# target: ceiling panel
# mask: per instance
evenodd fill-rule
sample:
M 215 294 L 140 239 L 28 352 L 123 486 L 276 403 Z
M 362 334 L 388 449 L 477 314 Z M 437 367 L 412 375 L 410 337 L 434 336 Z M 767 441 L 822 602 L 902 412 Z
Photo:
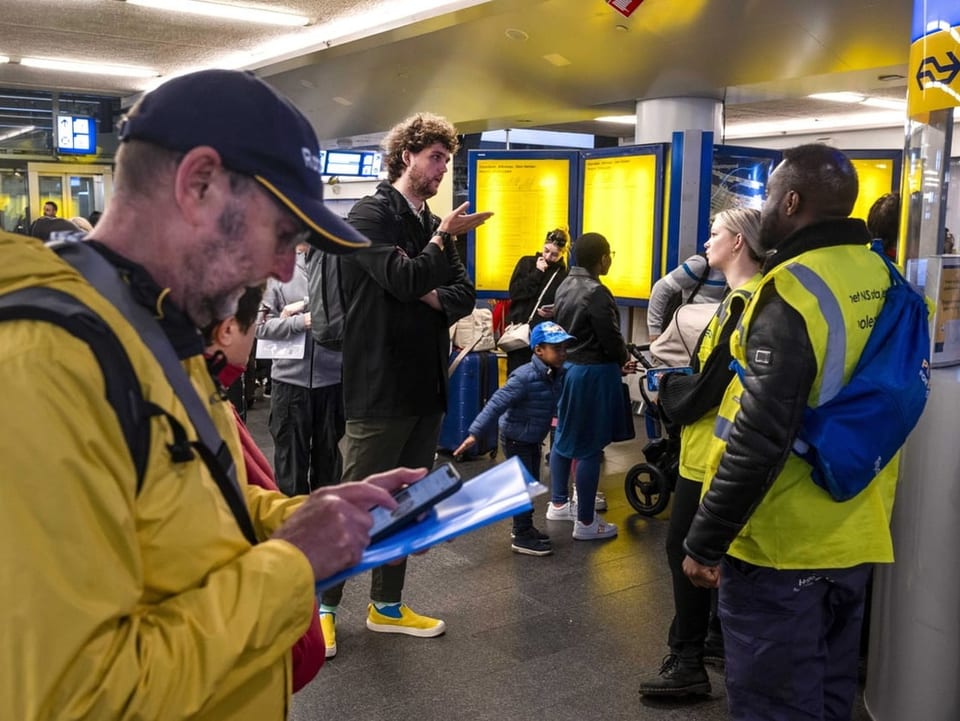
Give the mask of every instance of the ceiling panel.
M 636 98 L 699 95 L 726 99 L 726 118 L 847 111 L 802 99 L 807 93 L 889 86 L 875 80 L 880 73 L 906 74 L 911 8 L 904 0 L 648 0 L 629 19 L 622 17 L 601 0 L 447 0 L 461 9 L 443 13 L 419 12 L 415 22 L 375 29 L 378 19 L 410 6 L 411 0 L 286 0 L 234 3 L 299 12 L 315 19 L 312 27 L 290 30 L 176 14 L 132 6 L 120 0 L 4 0 L 0 21 L 0 54 L 57 56 L 153 67 L 163 76 L 218 62 L 237 51 L 250 51 L 271 40 L 323 37 L 324 23 L 371 15 L 370 26 L 353 34 L 354 40 L 315 46 L 295 57 L 253 68 L 304 108 L 323 140 L 381 132 L 412 112 L 427 110 L 448 116 L 465 132 L 512 126 L 576 125 L 599 132 L 632 136 L 632 127 L 610 128 L 589 122 L 595 115 L 632 111 Z M 83 91 L 131 98 L 151 82 L 36 70 L 15 64 L 0 65 L 0 87 Z M 554 53 L 570 62 L 559 67 L 543 58 Z

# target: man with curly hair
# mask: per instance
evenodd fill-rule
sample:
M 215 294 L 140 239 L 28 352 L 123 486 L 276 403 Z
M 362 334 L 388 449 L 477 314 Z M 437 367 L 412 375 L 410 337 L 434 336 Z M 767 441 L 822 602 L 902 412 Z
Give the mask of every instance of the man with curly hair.
M 375 468 L 432 467 L 441 423 L 447 407 L 447 369 L 449 357 L 449 326 L 474 310 L 475 290 L 456 251 L 453 238 L 482 224 L 492 213 L 484 212 L 468 214 L 466 202 L 441 219 L 431 213 L 426 201 L 435 195 L 459 143 L 454 127 L 445 118 L 422 112 L 394 126 L 382 143 L 389 180 L 379 183 L 375 193 L 360 200 L 349 213 L 348 222 L 371 240 L 371 247 L 341 260 L 341 287 L 347 302 L 343 348 L 343 379 L 346 419 L 344 481 L 360 480 Z M 374 569 L 366 625 L 372 631 L 424 637 L 436 637 L 445 631 L 444 621 L 415 613 L 401 601 L 406 563 Z M 342 585 L 324 591 L 320 611 L 328 658 L 336 654 L 335 616 L 343 591 Z

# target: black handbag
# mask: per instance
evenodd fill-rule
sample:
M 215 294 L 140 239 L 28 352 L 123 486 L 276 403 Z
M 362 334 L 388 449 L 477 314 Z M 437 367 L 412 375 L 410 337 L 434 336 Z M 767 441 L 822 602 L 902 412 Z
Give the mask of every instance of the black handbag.
M 614 424 L 613 435 L 612 442 L 617 442 L 635 439 L 636 434 L 633 417 L 633 405 L 629 390 L 629 386 L 625 383 L 621 383 L 622 399 L 622 411 L 618 416 L 618 422 Z

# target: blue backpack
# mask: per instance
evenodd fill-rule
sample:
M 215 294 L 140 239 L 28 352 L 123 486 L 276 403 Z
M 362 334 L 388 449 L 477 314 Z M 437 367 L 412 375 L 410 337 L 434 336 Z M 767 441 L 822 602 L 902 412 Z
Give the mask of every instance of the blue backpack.
M 837 501 L 845 501 L 859 494 L 889 462 L 902 446 L 922 414 L 929 391 L 930 367 L 930 342 L 927 305 L 924 297 L 910 286 L 893 263 L 884 254 L 876 242 L 872 247 L 886 262 L 892 282 L 865 347 L 849 381 L 832 399 L 816 408 L 807 408 L 793 450 L 812 466 L 812 479 Z

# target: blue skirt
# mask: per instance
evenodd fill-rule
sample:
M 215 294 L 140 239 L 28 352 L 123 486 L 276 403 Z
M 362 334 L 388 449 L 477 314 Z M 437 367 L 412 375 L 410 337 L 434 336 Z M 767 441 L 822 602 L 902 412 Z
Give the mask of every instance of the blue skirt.
M 615 363 L 594 364 L 584 365 L 568 363 L 558 409 L 558 420 L 554 447 L 560 454 L 569 458 L 584 458 L 598 453 L 610 443 L 624 421 L 621 368 Z

